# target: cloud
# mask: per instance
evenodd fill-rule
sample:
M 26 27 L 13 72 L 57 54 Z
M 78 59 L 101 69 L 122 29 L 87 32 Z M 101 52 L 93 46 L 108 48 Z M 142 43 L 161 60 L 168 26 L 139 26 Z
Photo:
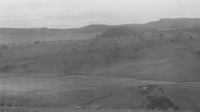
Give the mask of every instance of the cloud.
M 25 27 L 23 26 L 30 27 L 79 27 L 93 23 L 115 24 L 138 23 L 143 23 L 154 20 L 164 17 L 177 17 L 181 16 L 192 17 L 196 17 L 200 14 L 196 11 L 200 10 L 199 6 L 196 4 L 200 4 L 200 0 L 191 0 L 189 3 L 188 0 L 181 0 L 180 5 L 177 1 L 171 0 L 0 0 L 0 27 L 6 26 L 10 26 L 17 27 Z
M 187 10 L 185 13 L 185 16 L 188 17 L 199 17 L 199 12 L 191 10 Z

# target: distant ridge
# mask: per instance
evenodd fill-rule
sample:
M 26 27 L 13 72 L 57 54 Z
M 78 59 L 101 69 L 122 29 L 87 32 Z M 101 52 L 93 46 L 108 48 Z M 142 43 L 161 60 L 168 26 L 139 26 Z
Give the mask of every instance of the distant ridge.
M 139 28 L 145 28 L 162 29 L 172 30 L 175 29 L 183 29 L 195 27 L 200 26 L 200 18 L 162 18 L 162 19 L 144 24 L 131 24 L 113 25 L 97 24 L 93 24 L 86 26 L 78 28 L 67 28 L 63 29 L 59 28 L 48 28 L 44 27 L 38 28 L 0 28 L 0 36 L 1 34 L 6 35 L 16 35 L 14 36 L 35 35 L 44 36 L 61 35 L 79 33 L 90 34 L 92 35 L 99 34 L 107 30 L 112 27 L 121 26 L 129 27 L 133 29 L 134 28 L 138 29 Z
M 149 27 L 160 28 L 165 28 L 176 29 L 180 29 L 187 28 L 195 26 L 200 25 L 200 18 L 163 18 L 157 21 L 150 22 L 145 24 L 145 26 Z

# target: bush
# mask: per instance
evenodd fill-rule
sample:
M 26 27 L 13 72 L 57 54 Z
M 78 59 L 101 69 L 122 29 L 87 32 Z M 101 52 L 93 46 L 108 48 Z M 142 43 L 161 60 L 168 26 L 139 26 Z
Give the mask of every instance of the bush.
M 13 67 L 9 65 L 6 65 L 1 68 L 0 69 L 1 72 L 9 72 Z
M 0 45 L 0 49 L 4 50 L 2 49 L 8 49 L 10 47 L 8 45 L 2 44 L 4 45 Z
M 162 88 L 155 84 L 151 85 L 139 86 L 139 92 L 143 95 L 147 95 L 151 93 L 152 92 L 156 92 L 156 91 L 161 94 L 164 94 L 164 90 Z
M 164 96 L 149 95 L 145 97 L 147 98 L 146 99 L 143 105 L 141 106 L 146 109 L 151 109 L 155 110 L 153 109 L 164 110 L 169 110 L 171 109 L 176 111 L 181 109 L 171 101 L 170 100 L 170 99 Z
M 38 41 L 33 42 L 36 44 L 40 43 L 40 41 L 38 40 Z
M 0 105 L 0 106 L 4 106 L 5 104 L 2 102 Z

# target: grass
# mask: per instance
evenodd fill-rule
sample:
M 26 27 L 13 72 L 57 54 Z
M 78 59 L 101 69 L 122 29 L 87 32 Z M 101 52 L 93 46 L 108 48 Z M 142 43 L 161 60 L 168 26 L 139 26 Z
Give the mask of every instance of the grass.
M 176 111 L 171 111 L 155 110 L 146 110 L 140 109 L 136 110 L 120 109 L 76 109 L 70 108 L 72 109 L 68 108 L 31 108 L 15 107 L 0 107 L 0 112 L 178 112 Z M 192 111 L 177 111 L 180 112 L 194 112 Z
M 163 37 L 163 39 L 158 39 L 157 34 L 145 34 L 142 40 L 132 36 L 113 38 L 93 39 L 81 41 L 42 43 L 12 47 L 4 50 L 0 50 L 2 56 L 0 59 L 0 67 L 1 72 L 0 76 L 5 78 L 0 79 L 0 89 L 5 89 L 4 93 L 19 91 L 27 93 L 28 95 L 18 100 L 16 100 L 12 97 L 14 101 L 19 101 L 22 103 L 16 102 L 17 106 L 36 105 L 40 107 L 62 106 L 67 108 L 76 105 L 86 104 L 90 105 L 95 104 L 100 104 L 106 108 L 120 109 L 121 108 L 137 109 L 142 101 L 142 97 L 138 91 L 138 86 L 149 84 L 157 84 L 163 88 L 167 97 L 181 107 L 194 108 L 200 107 L 200 102 L 199 95 L 200 91 L 198 82 L 194 82 L 194 84 L 186 83 L 183 81 L 200 81 L 199 72 L 200 62 L 198 53 L 196 53 L 200 48 L 200 40 L 184 40 L 189 42 L 188 45 L 180 42 L 170 42 L 170 38 L 175 38 L 176 34 L 171 34 L 168 32 Z M 108 90 L 114 94 L 111 98 L 106 96 L 110 96 Z M 6 97 L 0 96 L 6 100 Z
M 109 77 L 99 76 L 93 76 L 71 75 L 73 76 L 53 77 L 47 78 L 41 77 L 43 78 L 32 77 L 34 78 L 28 77 L 21 77 L 15 78 L 17 77 L 4 78 L 0 79 L 1 88 L 5 88 L 4 95 L 0 95 L 0 101 L 4 103 L 10 103 L 15 106 L 32 107 L 62 107 L 69 108 L 75 105 L 81 105 L 86 108 L 92 105 L 101 105 L 102 108 L 107 109 L 111 108 L 114 109 L 121 109 L 119 108 L 128 109 L 136 109 L 143 104 L 141 103 L 145 97 L 141 95 L 141 93 L 138 87 L 145 86 L 148 84 L 156 84 L 163 88 L 165 96 L 183 109 L 198 109 L 200 103 L 199 96 L 199 84 L 194 83 L 194 84 L 179 82 L 150 81 L 144 80 L 139 80 L 124 78 Z M 156 92 L 151 92 L 151 94 L 158 93 Z

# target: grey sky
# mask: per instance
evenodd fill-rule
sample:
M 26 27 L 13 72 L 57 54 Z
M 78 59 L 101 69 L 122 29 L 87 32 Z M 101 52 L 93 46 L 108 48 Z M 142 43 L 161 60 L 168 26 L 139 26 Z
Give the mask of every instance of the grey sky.
M 161 18 L 169 18 L 190 17 L 195 18 L 200 16 L 200 0 L 0 0 L 0 27 L 41 27 L 60 28 L 79 27 L 91 24 L 116 24 L 139 23 L 144 23 L 157 20 Z

